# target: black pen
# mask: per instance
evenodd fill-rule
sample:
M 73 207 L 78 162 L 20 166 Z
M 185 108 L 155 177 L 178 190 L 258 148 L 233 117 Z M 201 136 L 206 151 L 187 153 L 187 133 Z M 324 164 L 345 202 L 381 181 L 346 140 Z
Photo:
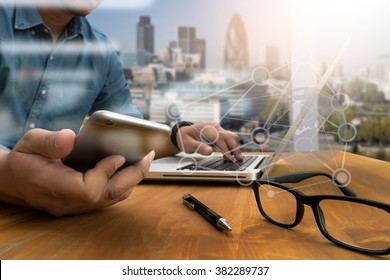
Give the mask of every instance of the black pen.
M 189 194 L 185 194 L 182 196 L 183 202 L 183 203 L 191 209 L 198 212 L 199 213 L 211 223 L 219 229 L 225 231 L 231 231 L 231 227 L 228 223 L 226 219 L 223 218 L 212 210 L 210 209 L 199 201 Z

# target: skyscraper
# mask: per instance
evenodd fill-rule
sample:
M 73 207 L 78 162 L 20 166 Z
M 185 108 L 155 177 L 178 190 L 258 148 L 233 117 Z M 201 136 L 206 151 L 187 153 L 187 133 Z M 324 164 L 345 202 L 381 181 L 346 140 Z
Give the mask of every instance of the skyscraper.
M 200 69 L 204 70 L 206 66 L 206 41 L 203 39 L 196 39 L 196 53 L 199 53 L 200 55 Z
M 196 37 L 196 28 L 194 27 L 179 26 L 177 36 L 178 34 L 177 43 L 171 41 L 169 45 L 171 49 L 176 49 L 173 60 L 176 66 L 184 67 L 186 73 L 191 75 L 202 70 L 206 68 L 206 40 L 202 39 Z
M 136 41 L 138 51 L 143 51 L 149 54 L 153 54 L 154 52 L 154 27 L 151 23 L 151 20 L 149 16 L 141 16 L 137 25 L 137 43 Z
M 178 45 L 181 49 L 183 54 L 187 54 L 196 53 L 196 29 L 193 27 L 186 27 L 180 26 L 182 27 L 178 27 Z
M 229 70 L 238 71 L 244 70 L 248 67 L 249 59 L 247 42 L 247 38 L 245 28 L 242 19 L 236 12 L 232 18 L 229 24 L 227 29 L 225 46 L 224 55 L 224 63 L 225 69 Z

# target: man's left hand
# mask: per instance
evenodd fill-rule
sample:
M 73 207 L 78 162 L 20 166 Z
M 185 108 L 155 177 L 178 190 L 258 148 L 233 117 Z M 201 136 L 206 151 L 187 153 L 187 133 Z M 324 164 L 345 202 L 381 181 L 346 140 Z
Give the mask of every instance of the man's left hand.
M 236 133 L 223 129 L 218 123 L 212 122 L 202 122 L 188 126 L 184 126 L 179 129 L 176 138 L 178 146 L 181 150 L 187 153 L 194 153 L 194 152 L 205 155 L 209 155 L 214 152 L 221 152 L 227 160 L 233 160 L 242 161 L 243 157 L 239 145 L 239 137 Z

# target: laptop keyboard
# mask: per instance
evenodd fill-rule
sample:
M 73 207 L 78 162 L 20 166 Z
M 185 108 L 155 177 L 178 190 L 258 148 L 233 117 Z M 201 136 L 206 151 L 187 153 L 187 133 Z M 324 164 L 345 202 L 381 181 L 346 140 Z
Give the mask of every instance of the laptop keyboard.
M 191 163 L 191 164 L 185 166 L 177 169 L 178 170 L 206 170 L 211 171 L 209 170 L 228 171 L 241 171 L 246 169 L 249 165 L 255 161 L 258 156 L 251 155 L 247 155 L 246 157 L 245 155 L 243 161 L 229 161 L 223 158 L 222 156 L 213 158 L 206 161 L 201 161 L 196 164 Z

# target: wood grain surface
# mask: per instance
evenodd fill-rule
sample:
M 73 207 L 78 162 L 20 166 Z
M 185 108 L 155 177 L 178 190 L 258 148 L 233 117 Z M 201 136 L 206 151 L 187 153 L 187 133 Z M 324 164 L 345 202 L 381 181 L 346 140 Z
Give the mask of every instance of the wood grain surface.
M 305 259 L 390 259 L 389 256 L 369 256 L 341 248 L 325 239 L 318 229 L 311 210 L 306 207 L 305 216 L 300 225 L 292 229 L 281 228 L 265 221 L 258 210 L 252 188 L 231 183 L 227 184 L 176 182 L 143 182 L 135 188 L 129 199 L 108 208 L 77 216 L 53 217 L 41 212 L 0 203 L 0 259 L 114 259 L 118 260 L 125 259 L 197 259 L 201 260 L 214 259 Z M 321 170 L 331 173 L 338 170 L 347 171 L 351 180 L 350 187 L 361 197 L 390 203 L 390 163 L 347 153 L 315 152 L 317 153 L 286 153 L 281 161 L 272 171 L 272 175 L 301 171 Z M 202 216 L 183 205 L 181 197 L 185 193 L 190 193 L 229 221 L 233 229 L 228 233 L 221 232 L 205 220 Z M 300 188 L 305 194 L 340 194 L 330 181 L 321 186 Z

